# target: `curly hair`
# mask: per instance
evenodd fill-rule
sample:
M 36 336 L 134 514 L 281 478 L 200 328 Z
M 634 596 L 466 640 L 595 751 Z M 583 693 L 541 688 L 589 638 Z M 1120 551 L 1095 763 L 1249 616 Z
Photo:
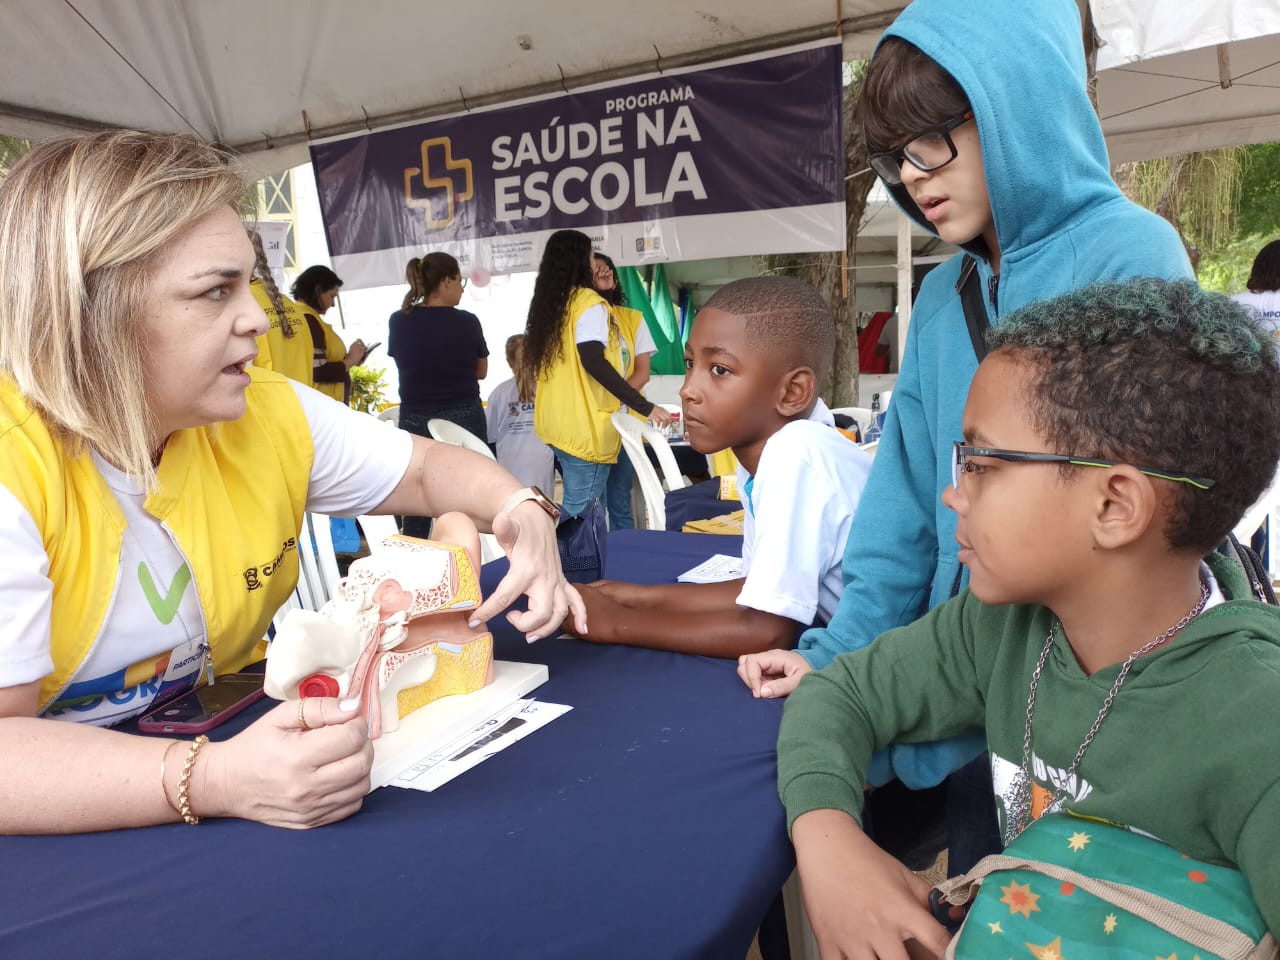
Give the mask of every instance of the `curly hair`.
M 592 251 L 591 239 L 585 234 L 574 230 L 559 230 L 549 237 L 542 255 L 528 312 L 523 350 L 523 359 L 536 379 L 555 362 L 563 359 L 561 331 L 570 297 L 576 288 L 594 289 L 590 258 Z
M 1257 293 L 1280 290 L 1280 239 L 1267 243 L 1255 257 L 1246 286 L 1249 291 Z
M 1178 470 L 1216 480 L 1207 491 L 1172 482 L 1164 534 L 1171 548 L 1207 552 L 1214 548 L 1269 485 L 1280 457 L 1280 373 L 1276 351 L 1247 308 L 1222 295 L 1203 291 L 1193 282 L 1140 278 L 1128 281 L 1097 283 L 1052 300 L 1034 303 L 1011 314 L 987 334 L 992 353 L 1011 354 L 1031 367 L 1028 407 L 1033 423 L 1054 450 Z M 1064 475 L 1081 468 L 1064 464 Z
M 950 74 L 913 44 L 891 35 L 879 44 L 868 67 L 861 96 L 864 136 L 870 152 L 884 151 L 901 144 L 915 134 L 948 121 L 970 109 L 970 103 L 963 90 Z
M 611 306 L 627 306 L 626 298 L 621 288 L 617 271 L 614 261 L 607 254 L 596 253 L 596 259 L 604 263 L 612 273 L 614 284 L 610 290 L 596 290 Z
M 755 347 L 779 358 L 790 367 L 802 365 L 813 368 L 820 388 L 830 370 L 835 348 L 834 320 L 828 304 L 814 288 L 798 279 L 781 276 L 759 276 L 734 281 L 718 289 L 708 300 L 703 310 L 714 308 L 742 319 L 747 340 Z
M 319 298 L 322 293 L 342 287 L 343 282 L 329 267 L 322 265 L 313 265 L 298 275 L 291 288 L 292 298 L 310 307 L 317 312 L 321 312 Z

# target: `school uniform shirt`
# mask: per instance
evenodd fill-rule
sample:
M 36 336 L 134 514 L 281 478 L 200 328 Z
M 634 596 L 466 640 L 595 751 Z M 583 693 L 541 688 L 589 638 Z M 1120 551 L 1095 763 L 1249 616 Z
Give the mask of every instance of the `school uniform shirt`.
M 208 618 L 197 594 L 195 574 L 164 524 L 143 509 L 148 491 L 95 454 L 91 460 L 123 514 L 124 527 L 119 557 L 101 557 L 102 564 L 118 562 L 111 602 L 92 648 L 43 716 L 103 725 L 116 723 L 143 712 L 162 691 L 166 695 L 194 685 L 204 666 Z M 313 452 L 304 509 L 321 513 L 352 515 L 368 512 L 388 496 L 408 469 L 412 437 L 289 380 L 311 434 Z M 55 669 L 50 646 L 53 584 L 48 575 L 50 561 L 38 525 L 12 491 L 0 483 L 0 593 L 4 594 L 6 614 L 0 621 L 0 688 L 42 680 Z M 292 548 L 286 543 L 278 557 L 266 557 L 252 575 L 266 581 Z
M 518 478 L 523 485 L 538 487 L 549 495 L 554 481 L 554 455 L 551 449 L 538 438 L 534 424 L 534 402 L 521 402 L 518 396 L 516 380 L 512 378 L 498 385 L 489 396 L 486 411 L 486 425 L 489 438 L 495 444 L 499 463 Z
M 1232 299 L 1250 308 L 1256 315 L 1265 331 L 1270 335 L 1278 348 L 1280 348 L 1280 290 L 1258 292 L 1245 292 L 1235 295 Z
M 754 477 L 738 465 L 738 488 L 744 509 L 743 570 L 746 579 L 736 604 L 786 617 L 805 625 L 828 621 L 838 605 L 843 588 L 841 563 L 850 525 L 871 467 L 871 458 L 835 428 L 832 415 L 820 399 L 808 419 L 789 422 L 769 438 L 764 447 Z

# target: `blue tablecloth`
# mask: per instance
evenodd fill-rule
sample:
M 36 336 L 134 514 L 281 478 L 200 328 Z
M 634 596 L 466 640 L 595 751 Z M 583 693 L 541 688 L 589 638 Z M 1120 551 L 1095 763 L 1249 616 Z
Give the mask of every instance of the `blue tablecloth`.
M 0 957 L 75 957 L 286 958 L 348 960 L 355 958 L 743 958 L 760 919 L 794 864 L 776 794 L 774 746 L 782 704 L 751 699 L 736 677 L 733 663 L 646 650 L 553 639 L 529 646 L 508 630 L 495 634 L 500 658 L 548 663 L 551 678 L 535 696 L 575 707 L 566 715 L 431 794 L 384 787 L 367 797 L 362 811 L 342 824 L 298 833 L 235 820 L 66 837 L 0 838 Z M 609 574 L 666 579 L 728 545 L 727 538 L 637 531 L 610 535 Z M 492 564 L 483 579 L 491 584 L 500 571 Z

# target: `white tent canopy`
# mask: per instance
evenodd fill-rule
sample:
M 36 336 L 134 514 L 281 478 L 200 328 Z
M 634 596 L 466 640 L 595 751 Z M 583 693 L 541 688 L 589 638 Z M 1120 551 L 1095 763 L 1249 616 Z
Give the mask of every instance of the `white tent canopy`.
M 257 173 L 283 169 L 305 160 L 308 131 L 313 138 L 455 112 L 549 90 L 567 88 L 842 33 L 848 56 L 865 56 L 903 0 L 705 0 L 695 6 L 678 0 L 650 0 L 641 7 L 615 0 L 578 5 L 559 0 L 496 0 L 443 7 L 397 0 L 217 0 L 8 0 L 0 40 L 0 132 L 32 138 L 107 125 L 190 131 L 240 151 Z M 1095 20 L 1106 45 L 1100 51 L 1099 99 L 1115 160 L 1280 138 L 1280 6 L 1272 0 L 1092 0 Z M 1216 43 L 1228 43 L 1226 74 L 1220 69 Z
M 1280 4 L 1270 0 L 1091 0 L 1094 24 L 1102 42 L 1097 56 L 1099 105 L 1113 163 L 1163 155 L 1280 139 Z

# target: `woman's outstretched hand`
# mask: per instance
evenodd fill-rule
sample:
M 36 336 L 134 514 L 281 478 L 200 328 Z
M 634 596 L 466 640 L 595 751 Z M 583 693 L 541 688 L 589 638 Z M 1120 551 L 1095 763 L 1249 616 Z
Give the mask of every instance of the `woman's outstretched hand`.
M 493 532 L 511 562 L 509 571 L 494 591 L 475 612 L 470 623 L 475 624 L 491 618 L 509 606 L 522 594 L 528 595 L 528 608 L 526 612 L 512 611 L 506 618 L 532 642 L 557 631 L 567 616 L 571 616 L 578 632 L 583 634 L 587 632 L 586 609 L 578 593 L 564 578 L 556 540 L 554 523 L 543 509 L 532 501 L 524 501 L 508 512 L 494 517 Z

